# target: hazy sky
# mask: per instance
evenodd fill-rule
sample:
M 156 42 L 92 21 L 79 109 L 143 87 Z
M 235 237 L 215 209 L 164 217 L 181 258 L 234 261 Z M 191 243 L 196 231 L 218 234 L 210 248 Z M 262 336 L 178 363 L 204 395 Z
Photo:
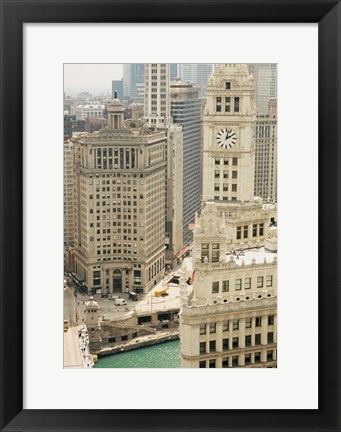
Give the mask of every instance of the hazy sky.
M 111 84 L 111 80 L 120 80 L 123 76 L 123 64 L 64 64 L 64 91 L 67 95 L 72 96 L 84 91 L 91 93 L 94 96 L 102 92 L 111 94 L 112 89 Z

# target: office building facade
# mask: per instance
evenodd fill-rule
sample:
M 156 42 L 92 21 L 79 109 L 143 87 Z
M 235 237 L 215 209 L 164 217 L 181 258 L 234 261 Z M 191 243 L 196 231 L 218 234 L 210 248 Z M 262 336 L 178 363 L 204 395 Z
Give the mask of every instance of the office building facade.
M 201 97 L 205 97 L 206 95 L 207 82 L 209 77 L 213 70 L 213 64 L 179 64 L 179 75 L 182 81 L 191 83 L 195 84 L 195 86 L 200 88 L 199 95 Z
M 264 203 L 253 195 L 255 149 L 253 133 L 256 121 L 255 88 L 253 78 L 249 73 L 247 65 L 233 64 L 215 65 L 215 71 L 208 81 L 207 98 L 204 119 L 204 139 L 203 200 L 201 214 L 196 216 L 193 247 L 194 280 L 192 286 L 185 286 L 182 280 L 182 301 L 180 325 L 182 367 L 197 368 L 260 367 L 277 367 L 277 248 L 276 205 Z
M 257 113 L 266 114 L 268 110 L 268 104 L 270 100 L 277 99 L 277 63 L 268 63 L 264 64 L 260 63 L 261 64 L 249 64 L 249 71 L 253 74 L 255 82 L 256 90 L 256 103 Z
M 124 107 L 118 99 L 114 99 L 108 106 L 108 127 L 92 134 L 81 134 L 73 140 L 75 165 L 74 169 L 75 175 L 75 271 L 79 280 L 84 282 L 89 293 L 101 292 L 106 293 L 135 291 L 146 292 L 163 278 L 165 265 L 164 229 L 165 225 L 165 195 L 164 191 L 166 166 L 165 151 L 167 137 L 164 131 L 151 131 L 140 122 L 124 121 Z
M 201 153 L 202 131 L 201 101 L 199 98 L 199 93 L 200 89 L 191 84 L 180 81 L 171 81 L 170 86 L 170 92 L 171 114 L 174 124 L 181 125 L 183 132 L 183 158 L 182 162 L 183 170 L 183 239 L 184 245 L 188 245 L 192 240 L 192 232 L 189 228 L 189 225 L 194 223 L 195 214 L 200 208 L 201 191 L 200 190 L 201 180 L 200 176 L 201 172 Z
M 157 130 L 164 130 L 167 135 L 166 157 L 167 161 L 166 170 L 166 179 L 165 190 L 166 194 L 165 211 L 166 216 L 165 233 L 166 262 L 167 268 L 173 267 L 177 260 L 176 256 L 183 246 L 183 231 L 182 229 L 183 221 L 183 135 L 182 126 L 172 123 L 170 104 L 170 64 L 145 64 L 145 91 L 144 120 L 147 122 L 148 126 Z
M 144 84 L 144 64 L 123 64 L 123 94 L 124 98 L 129 98 L 133 99 L 138 96 L 137 83 Z
M 74 187 L 73 154 L 73 143 L 68 139 L 64 139 L 63 158 L 64 156 L 64 181 L 63 185 L 64 189 L 63 191 L 64 203 L 64 247 L 73 246 L 74 242 L 75 217 L 74 212 Z
M 89 103 L 82 105 L 78 105 L 74 107 L 72 107 L 72 114 L 76 116 L 76 120 L 84 120 L 88 117 L 92 117 L 101 118 L 104 116 L 105 105 L 100 104 L 96 101 L 91 102 L 90 100 Z
M 277 103 L 276 99 L 270 99 L 268 105 L 268 110 L 266 114 L 258 113 L 256 118 L 255 135 L 255 166 L 254 189 L 254 195 L 260 197 L 264 200 L 272 202 L 277 202 Z

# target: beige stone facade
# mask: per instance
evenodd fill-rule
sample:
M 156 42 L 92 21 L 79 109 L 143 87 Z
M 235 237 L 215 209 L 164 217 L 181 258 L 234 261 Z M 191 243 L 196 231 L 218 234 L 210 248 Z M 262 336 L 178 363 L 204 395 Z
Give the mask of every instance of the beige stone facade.
M 182 367 L 198 368 L 259 367 L 277 367 L 277 251 L 276 204 L 264 204 L 260 198 L 254 198 L 253 190 L 255 149 L 254 140 L 255 114 L 256 110 L 254 83 L 246 65 L 216 65 L 215 72 L 209 79 L 207 91 L 208 96 L 204 119 L 203 186 L 203 200 L 201 214 L 196 216 L 192 254 L 194 270 L 192 286 L 185 287 L 182 280 L 182 304 L 180 316 L 180 331 Z
M 167 130 L 167 159 L 166 182 L 166 228 L 165 226 L 166 265 L 172 267 L 174 263 L 176 254 L 183 248 L 183 232 L 182 228 L 183 218 L 183 132 L 181 126 L 171 124 Z
M 75 269 L 79 279 L 84 280 L 89 293 L 99 291 L 103 293 L 136 291 L 146 292 L 163 278 L 165 265 L 164 237 L 165 217 L 165 172 L 166 168 L 165 149 L 167 138 L 165 132 L 151 130 L 143 126 L 142 122 L 123 121 L 124 108 L 119 101 L 114 99 L 108 107 L 108 127 L 93 134 L 81 134 L 73 139 L 75 163 Z
M 63 185 L 64 189 L 64 246 L 73 246 L 74 242 L 74 186 L 73 161 L 73 144 L 69 139 L 64 142 L 64 181 Z
M 192 240 L 192 233 L 188 226 L 194 222 L 195 212 L 200 209 L 201 189 L 201 180 L 202 162 L 201 158 L 202 152 L 202 129 L 201 101 L 198 97 L 199 89 L 188 82 L 176 81 L 171 81 L 170 86 L 172 120 L 174 124 L 181 125 L 183 129 L 183 156 L 182 160 L 183 174 L 183 192 L 182 196 L 183 208 L 183 245 L 189 245 Z
M 276 202 L 277 200 L 277 103 L 276 98 L 269 101 L 267 114 L 257 114 L 255 129 L 255 164 L 254 191 L 255 195 L 269 201 Z
M 203 132 L 204 147 L 203 152 L 203 202 L 212 199 L 218 201 L 248 201 L 254 198 L 253 174 L 254 170 L 254 137 L 255 105 L 255 93 L 253 77 L 249 75 L 247 65 L 216 65 L 214 74 L 209 77 L 207 91 L 207 103 L 205 109 Z
M 189 288 L 183 297 L 180 323 L 182 367 L 205 367 L 209 368 L 232 367 L 276 367 L 277 319 L 277 251 L 276 230 L 271 231 L 273 250 L 268 249 L 264 246 L 236 249 L 231 244 L 225 214 L 219 211 L 215 203 L 211 202 L 206 204 L 201 216 L 197 220 L 194 236 L 193 261 L 195 271 L 193 289 Z
M 170 122 L 170 98 L 169 87 L 170 79 L 169 64 L 145 64 L 144 69 L 145 86 L 144 97 L 144 117 L 148 123 L 149 126 L 157 128 L 163 128 L 168 126 Z
M 145 69 L 144 120 L 148 126 L 157 130 L 163 131 L 167 134 L 166 157 L 166 182 L 165 186 L 166 190 L 165 203 L 165 229 L 166 267 L 171 269 L 176 262 L 176 255 L 183 247 L 183 232 L 182 230 L 183 218 L 183 131 L 180 125 L 172 124 L 170 98 L 170 64 L 145 64 Z

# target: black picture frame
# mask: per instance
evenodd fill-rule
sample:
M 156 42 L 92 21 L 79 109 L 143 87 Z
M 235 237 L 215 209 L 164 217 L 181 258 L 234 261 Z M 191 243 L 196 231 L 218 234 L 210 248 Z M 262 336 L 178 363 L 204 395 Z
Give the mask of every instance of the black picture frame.
M 341 431 L 340 344 L 340 218 L 340 123 L 341 8 L 339 0 L 231 0 L 192 1 L 114 0 L 100 1 L 73 0 L 67 1 L 57 0 L 33 1 L 1 0 L 1 116 L 0 179 L 1 183 L 0 226 L 0 272 L 1 282 L 0 301 L 1 333 L 0 380 L 1 390 L 0 423 L 1 431 L 105 431 L 251 431 Z M 318 279 L 319 289 L 319 409 L 313 410 L 159 410 L 23 410 L 23 174 L 23 95 L 23 23 L 82 23 L 143 22 L 146 16 L 149 22 L 202 23 L 234 22 L 239 23 L 318 23 L 319 125 L 319 275 Z M 297 367 L 301 369 L 308 360 L 297 357 Z

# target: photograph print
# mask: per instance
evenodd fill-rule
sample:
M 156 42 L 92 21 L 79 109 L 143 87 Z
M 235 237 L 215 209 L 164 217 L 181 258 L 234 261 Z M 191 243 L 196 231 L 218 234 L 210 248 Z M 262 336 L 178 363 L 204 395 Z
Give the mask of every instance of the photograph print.
M 64 292 L 64 368 L 277 368 L 277 64 L 191 64 L 64 64 Z

